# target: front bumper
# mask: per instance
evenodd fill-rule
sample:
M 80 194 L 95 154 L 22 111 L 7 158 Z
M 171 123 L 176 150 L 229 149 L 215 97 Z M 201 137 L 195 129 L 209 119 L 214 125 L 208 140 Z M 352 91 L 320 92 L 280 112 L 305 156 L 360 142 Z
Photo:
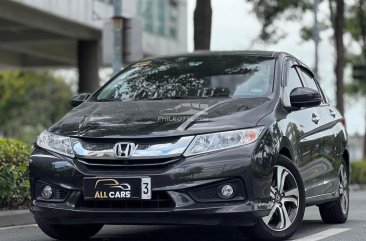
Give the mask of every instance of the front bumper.
M 272 203 L 269 197 L 269 190 L 275 158 L 274 154 L 267 151 L 264 156 L 262 152 L 264 143 L 261 142 L 228 150 L 183 159 L 167 169 L 150 171 L 139 170 L 131 171 L 112 171 L 96 172 L 81 168 L 75 160 L 46 151 L 36 147 L 30 158 L 30 173 L 32 204 L 31 209 L 34 215 L 46 217 L 50 223 L 61 224 L 95 223 L 112 224 L 192 224 L 244 226 L 253 225 L 257 217 L 265 216 L 269 213 Z M 146 176 L 151 177 L 152 193 L 162 193 L 171 199 L 171 205 L 167 205 L 150 207 L 143 204 L 131 207 L 117 202 L 100 206 L 98 202 L 91 205 L 84 205 L 83 190 L 83 183 L 84 177 L 137 177 Z M 192 195 L 191 191 L 230 181 L 231 180 L 239 181 L 243 184 L 242 198 L 229 200 L 198 200 Z M 51 201 L 40 200 L 36 193 L 36 185 L 39 181 L 50 184 L 67 192 L 66 196 L 63 200 Z
M 156 211 L 152 210 L 140 211 L 103 210 L 103 211 L 77 209 L 73 209 L 68 207 L 55 206 L 37 202 L 32 205 L 31 210 L 34 215 L 39 215 L 47 218 L 51 224 L 70 224 L 91 223 L 114 224 L 139 224 L 143 225 L 154 224 L 186 224 L 209 225 L 249 226 L 254 225 L 257 217 L 265 216 L 269 214 L 269 210 L 262 208 L 257 208 L 253 210 L 253 204 L 250 203 L 236 204 L 215 207 L 215 206 L 208 207 L 207 204 L 204 208 L 202 205 L 192 206 L 188 209 L 182 208 L 176 208 L 172 210 Z

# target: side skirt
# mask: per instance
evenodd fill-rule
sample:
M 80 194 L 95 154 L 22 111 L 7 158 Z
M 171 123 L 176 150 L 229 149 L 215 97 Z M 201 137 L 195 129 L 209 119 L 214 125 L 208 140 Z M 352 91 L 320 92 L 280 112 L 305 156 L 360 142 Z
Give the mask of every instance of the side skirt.
M 308 197 L 306 197 L 306 206 L 318 205 L 321 204 L 333 201 L 337 199 L 339 197 L 339 193 L 337 192 L 330 192 L 332 193 L 328 193 L 314 196 Z

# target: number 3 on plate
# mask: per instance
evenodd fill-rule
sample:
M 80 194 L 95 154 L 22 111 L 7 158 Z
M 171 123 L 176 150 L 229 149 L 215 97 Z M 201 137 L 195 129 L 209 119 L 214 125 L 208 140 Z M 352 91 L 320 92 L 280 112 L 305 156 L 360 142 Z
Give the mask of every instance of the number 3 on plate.
M 149 177 L 143 177 L 141 180 L 141 199 L 151 199 L 151 178 Z

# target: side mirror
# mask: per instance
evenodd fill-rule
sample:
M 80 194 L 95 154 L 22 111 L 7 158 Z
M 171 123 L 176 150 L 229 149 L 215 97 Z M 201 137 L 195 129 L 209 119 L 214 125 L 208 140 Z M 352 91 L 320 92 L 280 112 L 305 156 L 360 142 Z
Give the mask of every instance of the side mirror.
M 80 94 L 76 96 L 75 96 L 71 99 L 70 104 L 72 107 L 76 107 L 82 103 L 87 99 L 88 99 L 91 94 L 89 93 L 83 93 L 81 94 Z
M 316 90 L 310 88 L 304 87 L 300 87 L 293 89 L 290 94 L 290 98 L 291 106 L 296 108 L 307 107 L 313 107 L 318 106 L 320 105 L 322 100 L 321 98 L 321 94 Z

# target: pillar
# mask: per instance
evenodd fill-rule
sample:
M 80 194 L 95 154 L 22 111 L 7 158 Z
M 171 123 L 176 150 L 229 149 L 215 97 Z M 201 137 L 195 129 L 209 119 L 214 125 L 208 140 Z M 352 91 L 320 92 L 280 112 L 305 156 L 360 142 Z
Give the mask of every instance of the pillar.
M 78 70 L 79 74 L 78 93 L 91 93 L 95 91 L 99 86 L 99 72 L 98 74 L 99 66 L 99 41 L 89 41 L 79 40 L 78 43 L 78 47 L 77 51 L 78 57 Z

